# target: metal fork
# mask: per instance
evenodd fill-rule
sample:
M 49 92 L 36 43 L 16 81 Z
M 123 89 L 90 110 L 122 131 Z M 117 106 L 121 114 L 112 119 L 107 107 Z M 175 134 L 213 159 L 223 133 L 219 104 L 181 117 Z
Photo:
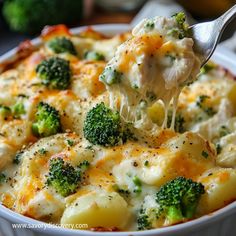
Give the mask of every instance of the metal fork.
M 196 24 L 190 27 L 190 30 L 192 37 L 194 41 L 194 50 L 200 58 L 202 67 L 206 62 L 207 62 L 213 53 L 218 43 L 225 28 L 236 16 L 236 5 L 234 5 L 234 6 L 217 19 L 213 21 Z

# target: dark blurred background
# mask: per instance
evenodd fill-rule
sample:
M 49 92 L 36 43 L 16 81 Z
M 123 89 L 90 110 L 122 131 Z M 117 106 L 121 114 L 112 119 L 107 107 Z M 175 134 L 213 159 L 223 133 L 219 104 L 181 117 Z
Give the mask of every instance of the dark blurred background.
M 70 27 L 74 27 L 84 25 L 111 23 L 131 23 L 136 14 L 137 14 L 148 1 L 142 0 L 59 0 L 0 0 L 0 55 L 19 44 L 23 40 L 37 36 L 40 32 L 41 28 L 46 24 L 52 24 L 65 23 Z M 214 19 L 235 4 L 236 4 L 236 0 L 177 0 L 175 1 L 169 0 L 161 1 L 165 4 L 177 3 L 184 7 L 192 16 L 197 22 Z M 232 36 L 236 28 L 236 19 L 227 28 L 222 39 L 222 41 Z M 154 1 L 160 1 L 162 0 L 151 0 Z

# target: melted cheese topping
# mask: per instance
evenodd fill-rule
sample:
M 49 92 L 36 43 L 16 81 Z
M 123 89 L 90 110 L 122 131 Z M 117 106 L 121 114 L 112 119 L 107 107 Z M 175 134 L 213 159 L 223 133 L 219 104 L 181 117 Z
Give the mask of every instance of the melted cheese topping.
M 157 17 L 152 20 L 144 20 L 133 29 L 132 37 L 118 48 L 113 59 L 108 64 L 104 73 L 99 79 L 105 83 L 110 95 L 110 106 L 116 109 L 120 110 L 121 115 L 127 120 L 135 123 L 135 127 L 149 128 L 147 122 L 146 108 L 160 99 L 164 104 L 166 109 L 166 115 L 163 123 L 163 127 L 167 127 L 167 110 L 172 99 L 176 107 L 179 94 L 184 85 L 194 80 L 200 69 L 200 61 L 193 51 L 193 40 L 189 38 L 180 39 L 170 34 L 170 31 L 178 27 L 175 19 L 170 19 L 162 17 Z M 113 81 L 115 76 L 120 76 L 119 81 Z M 173 112 L 172 127 L 173 129 L 175 112 Z M 137 110 L 140 110 L 140 114 L 137 114 Z
M 208 65 L 208 71 L 202 71 L 195 81 L 199 63 L 192 50 L 193 40 L 189 38 L 178 39 L 168 33 L 177 24 L 173 19 L 158 17 L 153 20 L 153 28 L 148 30 L 144 27 L 149 21 L 145 20 L 136 27 L 131 35 L 128 33 L 108 38 L 90 29 L 76 36 L 70 34 L 64 26 L 53 27 L 44 32 L 42 45 L 28 56 L 14 64 L 11 68 L 0 74 L 0 105 L 11 107 L 18 103 L 23 104 L 24 112 L 17 117 L 11 116 L 6 118 L 0 113 L 0 176 L 5 178 L 0 183 L 0 202 L 14 211 L 41 221 L 68 224 L 87 224 L 87 229 L 102 230 L 137 230 L 137 214 L 143 205 L 151 215 L 156 206 L 155 194 L 163 184 L 179 176 L 183 176 L 202 183 L 206 190 L 200 201 L 195 218 L 219 209 L 236 199 L 235 185 L 236 181 L 236 160 L 235 156 L 236 116 L 236 84 L 231 74 L 216 65 Z M 83 126 L 86 114 L 92 107 L 102 102 L 112 105 L 119 110 L 125 119 L 133 121 L 138 129 L 134 130 L 135 139 L 114 147 L 93 146 L 83 137 Z M 50 160 L 58 156 L 75 168 L 85 161 L 90 163 L 79 186 L 74 193 L 66 197 L 61 196 L 53 187 L 46 184 Z M 72 72 L 71 84 L 68 90 L 51 90 L 40 84 L 41 80 L 37 76 L 35 69 L 41 61 L 55 55 L 69 61 Z M 34 120 L 37 104 L 42 101 L 54 107 L 59 112 L 62 128 L 62 133 L 44 138 L 38 138 L 33 135 L 31 126 Z M 70 39 L 78 52 L 78 56 L 63 53 L 55 54 L 48 46 L 47 41 L 58 36 L 64 36 Z M 120 80 L 119 84 L 104 85 L 99 79 L 109 59 L 108 68 L 115 69 Z M 82 56 L 91 49 L 104 55 L 104 61 L 87 60 Z M 178 133 L 168 129 L 156 129 L 167 122 L 169 128 L 172 115 L 176 107 L 176 120 L 172 119 L 172 125 Z M 170 225 L 171 222 L 156 219 L 151 227 L 157 228 Z M 113 81 L 114 69 L 112 76 L 108 73 L 105 78 Z M 193 83 L 181 91 L 182 87 L 192 81 Z M 137 182 L 142 191 L 137 194 Z M 16 157 L 21 158 L 18 164 L 14 161 Z M 175 101 L 169 102 L 173 96 Z M 176 105 L 179 92 L 179 101 Z

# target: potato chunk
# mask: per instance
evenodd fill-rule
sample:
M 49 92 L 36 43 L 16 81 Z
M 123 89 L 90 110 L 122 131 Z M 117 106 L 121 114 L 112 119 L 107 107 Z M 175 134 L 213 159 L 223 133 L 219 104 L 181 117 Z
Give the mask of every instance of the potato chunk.
M 53 222 L 57 222 L 60 218 L 64 210 L 65 205 L 64 202 L 63 198 L 48 189 L 43 189 L 35 194 L 29 201 L 29 202 L 26 207 L 25 207 L 21 213 L 36 219 Z
M 125 200 L 117 193 L 113 192 L 109 193 L 110 192 L 100 191 L 96 192 L 92 191 L 87 194 L 83 195 L 75 200 L 72 204 L 67 207 L 62 217 L 61 222 L 63 224 L 87 224 L 88 229 L 95 227 L 105 227 L 103 228 L 112 227 L 116 227 L 120 229 L 124 229 L 126 225 L 129 221 L 131 215 L 129 211 L 128 206 Z
M 226 136 L 221 139 L 219 144 L 221 149 L 220 153 L 217 157 L 217 164 L 222 167 L 230 167 L 235 168 L 236 166 L 236 132 L 233 133 Z
M 209 213 L 219 209 L 223 207 L 236 199 L 236 170 L 229 168 L 215 168 L 211 170 L 209 170 L 202 175 L 198 180 L 198 181 L 202 183 L 205 187 L 206 192 L 202 197 L 199 204 L 199 211 L 200 215 Z
M 208 169 L 214 167 L 215 163 L 215 155 L 214 151 L 211 147 L 208 142 L 195 133 L 188 132 L 177 136 L 171 139 L 159 149 L 157 156 L 150 161 L 150 167 L 144 167 L 140 176 L 142 181 L 148 184 L 153 184 L 159 186 L 172 179 L 178 176 L 183 176 L 194 179 L 199 175 Z

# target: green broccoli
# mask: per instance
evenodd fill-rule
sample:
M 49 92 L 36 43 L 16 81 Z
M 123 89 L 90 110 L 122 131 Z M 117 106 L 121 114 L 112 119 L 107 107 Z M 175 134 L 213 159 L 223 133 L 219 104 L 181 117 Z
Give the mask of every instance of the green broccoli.
M 98 52 L 94 51 L 89 51 L 85 53 L 84 58 L 87 60 L 102 61 L 106 60 L 105 59 L 104 55 Z
M 152 228 L 152 223 L 151 225 L 150 217 L 145 211 L 145 209 L 141 208 L 141 211 L 140 209 L 139 214 L 137 218 L 137 222 L 138 230 L 147 230 Z
M 113 111 L 109 108 L 104 105 L 103 101 L 102 103 L 98 104 L 88 112 L 84 123 L 84 127 L 83 129 L 85 138 L 90 142 L 93 144 L 96 144 L 104 146 L 113 146 L 117 145 L 126 139 L 124 138 L 124 134 L 121 123 L 121 119 L 119 113 Z
M 173 15 L 173 16 L 175 19 L 178 25 L 182 26 L 182 24 L 183 26 L 186 20 L 186 17 L 184 13 L 182 12 L 180 12 Z
M 53 50 L 56 54 L 64 53 L 68 53 L 73 55 L 77 55 L 76 49 L 75 48 L 71 40 L 65 37 L 56 37 L 54 38 L 48 42 L 48 47 Z
M 42 83 L 51 89 L 56 89 L 63 90 L 68 88 L 70 84 L 71 73 L 69 61 L 63 59 L 58 57 L 51 57 L 51 58 L 43 60 L 36 68 L 36 70 L 37 74 L 42 81 Z
M 68 24 L 76 22 L 82 18 L 83 2 L 82 0 L 75 0 L 77 1 L 69 0 L 49 0 L 51 1 L 43 0 L 5 0 L 3 4 L 3 15 L 12 30 L 25 33 L 38 33 L 46 25 L 52 25 L 59 24 L 63 23 Z
M 45 137 L 56 134 L 57 133 L 61 131 L 60 115 L 59 114 L 57 110 L 46 103 L 42 102 L 40 102 L 37 107 L 36 119 L 32 125 L 32 128 L 33 134 L 39 137 Z
M 52 186 L 56 191 L 64 197 L 65 197 L 75 192 L 78 187 L 80 183 L 81 177 L 81 173 L 80 169 L 75 169 L 71 164 L 67 163 L 66 164 L 62 158 L 54 158 L 50 160 L 49 169 L 49 174 L 45 177 L 47 177 L 46 183 L 48 186 Z
M 173 31 L 172 29 L 172 33 L 176 35 L 179 39 L 183 39 L 185 37 L 189 37 L 190 34 L 189 29 L 189 25 L 184 21 L 186 21 L 186 17 L 184 13 L 182 12 L 178 12 L 180 13 L 177 13 L 172 16 L 175 20 L 178 26 L 178 29 L 177 29 Z
M 123 75 L 124 74 L 111 67 L 106 67 L 102 74 L 100 75 L 99 80 L 104 83 L 108 85 L 119 84 L 121 81 Z
M 195 182 L 190 179 L 187 179 L 183 177 L 177 177 L 177 178 L 167 183 L 160 188 L 156 195 L 156 201 L 159 206 L 157 213 L 158 217 L 164 216 L 166 218 L 171 222 L 175 223 L 176 222 L 182 221 L 187 219 L 191 219 L 194 215 L 200 199 L 201 195 L 205 193 L 204 186 L 200 183 Z
M 155 201 L 156 205 L 151 204 L 146 204 L 145 201 L 140 210 L 137 219 L 137 225 L 139 230 L 150 229 L 155 225 L 156 221 L 161 220 L 168 220 L 169 224 L 174 224 L 183 221 L 188 220 L 194 217 L 201 195 L 205 193 L 204 186 L 200 183 L 194 182 L 193 180 L 182 177 L 178 177 L 163 185 L 156 194 Z

